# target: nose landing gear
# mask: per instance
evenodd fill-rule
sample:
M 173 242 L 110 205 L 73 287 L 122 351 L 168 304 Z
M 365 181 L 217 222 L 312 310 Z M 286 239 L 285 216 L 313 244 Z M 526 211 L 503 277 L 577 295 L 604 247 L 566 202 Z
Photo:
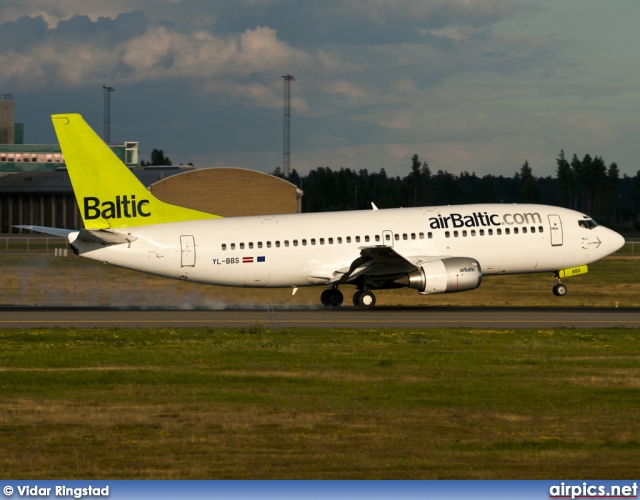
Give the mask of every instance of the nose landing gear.
M 555 274 L 555 283 L 552 289 L 553 294 L 560 297 L 566 295 L 568 290 L 567 289 L 566 285 L 562 284 L 560 280 L 559 274 L 557 271 Z

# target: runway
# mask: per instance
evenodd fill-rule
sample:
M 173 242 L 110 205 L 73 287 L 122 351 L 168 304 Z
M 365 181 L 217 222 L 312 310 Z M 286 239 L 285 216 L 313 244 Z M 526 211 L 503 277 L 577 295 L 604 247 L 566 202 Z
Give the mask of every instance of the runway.
M 640 327 L 640 309 L 536 308 L 376 308 L 372 310 L 357 310 L 353 308 L 329 309 L 286 309 L 268 308 L 209 310 L 171 310 L 96 308 L 55 308 L 1 307 L 0 312 L 0 328 L 95 328 L 99 327 L 144 328 L 246 327 L 258 323 L 269 329 L 302 327 L 313 328 L 359 328 L 363 329 L 380 328 L 500 328 L 504 329 L 523 328 L 569 328 Z

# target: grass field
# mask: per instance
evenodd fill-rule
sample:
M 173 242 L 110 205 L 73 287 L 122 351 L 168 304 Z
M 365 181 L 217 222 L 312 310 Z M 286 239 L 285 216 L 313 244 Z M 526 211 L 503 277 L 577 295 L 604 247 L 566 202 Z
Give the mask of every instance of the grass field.
M 430 478 L 534 479 L 635 478 L 640 460 L 640 330 L 615 329 L 493 330 L 289 330 L 275 334 L 257 323 L 242 330 L 189 329 L 185 330 L 0 330 L 0 470 L 4 479 L 120 478 L 187 479 L 235 478 L 423 479 Z M 292 298 L 290 290 L 231 289 L 166 280 L 73 257 L 55 259 L 51 253 L 5 253 L 0 254 L 3 305 L 197 308 L 318 306 L 321 288 L 302 289 Z M 377 293 L 379 305 L 418 306 L 541 306 L 640 307 L 640 258 L 616 256 L 593 264 L 588 274 L 566 280 L 570 293 L 562 299 L 551 295 L 551 274 L 486 278 L 477 291 L 425 297 L 410 289 Z M 352 288 L 345 287 L 346 305 Z
M 636 478 L 640 461 L 640 430 L 637 416 L 640 411 L 640 332 L 636 330 L 392 330 L 292 330 L 274 334 L 255 324 L 243 330 L 0 330 L 0 461 L 3 478 L 143 478 L 166 479 L 254 478 L 413 479 L 436 478 L 529 479 Z
M 320 305 L 319 297 L 323 287 L 301 288 L 294 297 L 289 289 L 251 289 L 218 287 L 165 279 L 103 264 L 71 255 L 66 258 L 55 258 L 52 253 L 24 253 L 0 252 L 0 273 L 3 290 L 0 305 L 150 307 L 186 309 L 220 309 L 237 306 L 248 307 L 262 307 L 269 305 L 280 307 L 316 307 Z M 375 292 L 380 306 L 475 306 L 598 307 L 640 307 L 640 259 L 632 256 L 613 256 L 591 265 L 587 274 L 563 280 L 570 290 L 566 297 L 558 298 L 552 294 L 553 277 L 551 273 L 528 275 L 486 277 L 477 290 L 462 293 L 422 296 L 416 290 L 403 289 Z M 341 287 L 345 295 L 344 306 L 350 306 L 354 286 Z

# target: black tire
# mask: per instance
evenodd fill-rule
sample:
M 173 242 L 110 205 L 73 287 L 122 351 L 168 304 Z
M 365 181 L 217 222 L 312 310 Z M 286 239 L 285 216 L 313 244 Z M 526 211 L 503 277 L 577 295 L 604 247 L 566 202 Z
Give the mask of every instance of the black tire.
M 329 299 L 329 304 L 330 306 L 335 308 L 340 307 L 342 303 L 344 298 L 342 292 L 336 289 L 331 289 L 333 290 L 327 290 L 330 292 Z
M 357 303 L 356 307 L 363 309 L 370 309 L 374 307 L 376 303 L 376 298 L 374 294 L 370 291 L 357 292 Z M 354 303 L 356 299 L 354 295 Z
M 555 296 L 561 297 L 566 295 L 568 290 L 566 286 L 563 284 L 555 284 L 553 288 L 553 292 Z

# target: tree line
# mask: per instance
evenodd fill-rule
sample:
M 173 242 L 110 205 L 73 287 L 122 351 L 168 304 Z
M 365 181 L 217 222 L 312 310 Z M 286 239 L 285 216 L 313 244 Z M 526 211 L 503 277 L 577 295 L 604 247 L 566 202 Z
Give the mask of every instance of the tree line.
M 434 174 L 426 162 L 422 162 L 417 154 L 413 155 L 407 176 L 389 176 L 383 167 L 379 172 L 371 172 L 367 169 L 353 170 L 345 167 L 335 171 L 329 167 L 319 167 L 302 176 L 294 169 L 286 178 L 278 166 L 271 174 L 289 181 L 303 190 L 302 207 L 303 212 L 313 212 L 370 209 L 372 201 L 378 208 L 386 208 L 473 203 L 539 203 L 565 207 L 589 214 L 598 221 L 611 227 L 633 227 L 640 232 L 640 171 L 633 177 L 621 176 L 616 163 L 606 164 L 601 156 L 584 155 L 581 159 L 574 153 L 569 161 L 562 150 L 556 159 L 556 176 L 536 177 L 527 160 L 512 177 L 489 175 L 479 177 L 474 173 L 462 172 L 459 176 L 440 169 Z

